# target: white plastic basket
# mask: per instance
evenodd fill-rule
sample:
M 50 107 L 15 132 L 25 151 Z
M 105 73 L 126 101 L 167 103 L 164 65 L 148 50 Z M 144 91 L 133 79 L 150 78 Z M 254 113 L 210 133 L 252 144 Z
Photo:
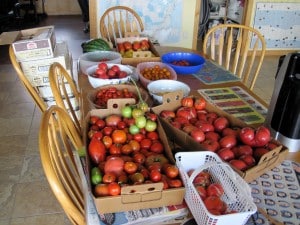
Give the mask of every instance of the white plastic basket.
M 223 162 L 215 153 L 207 151 L 203 151 L 199 152 L 179 152 L 175 154 L 176 164 L 179 168 L 180 174 L 186 189 L 185 200 L 198 225 L 226 225 L 234 223 L 236 225 L 243 225 L 248 221 L 249 217 L 257 211 L 257 208 L 251 196 L 251 190 L 249 186 L 230 166 Z M 222 199 L 227 205 L 228 209 L 237 211 L 237 213 L 222 215 L 214 215 L 208 212 L 193 183 L 194 178 L 203 170 L 208 171 L 211 175 L 211 181 L 220 183 L 223 186 L 224 192 Z M 189 178 L 187 172 L 194 168 L 194 171 Z

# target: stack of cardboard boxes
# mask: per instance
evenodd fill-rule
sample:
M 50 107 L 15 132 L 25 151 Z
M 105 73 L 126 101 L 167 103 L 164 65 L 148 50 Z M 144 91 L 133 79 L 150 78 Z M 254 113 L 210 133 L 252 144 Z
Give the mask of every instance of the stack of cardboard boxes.
M 40 27 L 18 31 L 8 32 L 1 34 L 1 42 L 12 45 L 16 58 L 19 62 L 23 72 L 33 87 L 35 87 L 48 106 L 54 105 L 55 103 L 49 81 L 49 67 L 55 62 L 59 62 L 73 78 L 72 63 L 72 56 L 68 48 L 67 43 L 63 42 L 57 42 L 55 34 L 54 26 L 46 26 L 44 27 Z M 78 106 L 78 104 L 74 100 L 74 105 Z M 71 90 L 69 89 L 70 96 L 72 96 Z

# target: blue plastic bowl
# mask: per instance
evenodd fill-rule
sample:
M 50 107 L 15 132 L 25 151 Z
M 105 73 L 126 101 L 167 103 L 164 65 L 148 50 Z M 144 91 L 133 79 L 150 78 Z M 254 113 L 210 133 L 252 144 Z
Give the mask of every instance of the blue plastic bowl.
M 205 62 L 205 59 L 201 56 L 197 54 L 193 53 L 185 52 L 171 52 L 164 54 L 161 58 L 162 62 L 167 64 L 173 68 L 177 74 L 191 74 L 196 73 L 201 70 Z M 185 61 L 189 62 L 190 66 L 182 66 L 174 65 L 173 62 L 177 61 L 181 61 L 179 60 L 187 60 Z

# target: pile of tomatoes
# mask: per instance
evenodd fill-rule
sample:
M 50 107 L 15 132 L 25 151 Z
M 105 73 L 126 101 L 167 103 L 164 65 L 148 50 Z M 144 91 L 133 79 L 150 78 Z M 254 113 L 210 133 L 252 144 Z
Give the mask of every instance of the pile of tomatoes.
M 190 66 L 190 63 L 186 60 L 179 60 L 177 61 L 173 61 L 171 64 L 178 66 Z
M 107 108 L 107 101 L 110 99 L 132 98 L 133 98 L 137 101 L 138 100 L 138 96 L 134 92 L 130 91 L 126 88 L 118 89 L 115 87 L 108 87 L 106 88 L 102 88 L 99 90 L 97 92 L 94 97 L 93 103 L 99 108 Z
M 205 170 L 198 173 L 193 181 L 193 186 L 194 184 L 195 188 L 203 202 L 205 206 L 210 213 L 214 215 L 222 215 L 236 213 L 236 211 L 230 210 L 227 205 L 222 199 L 224 192 L 223 186 L 219 183 L 213 182 L 211 180 L 211 174 Z M 191 170 L 187 172 L 189 176 L 195 171 Z
M 141 75 L 145 78 L 152 81 L 156 80 L 165 79 L 171 79 L 171 72 L 168 68 L 164 67 L 160 67 L 159 65 L 154 65 L 156 66 L 148 67 L 147 67 L 141 70 Z
M 255 129 L 251 127 L 243 127 L 243 128 L 231 126 L 228 118 L 206 110 L 206 101 L 202 98 L 185 97 L 181 101 L 181 106 L 176 111 L 166 110 L 161 111 L 160 116 L 166 119 L 175 127 L 183 131 L 193 138 L 194 141 L 198 142 L 201 149 L 216 152 L 223 160 L 228 162 L 238 170 L 244 171 L 256 165 L 262 156 L 279 145 L 271 141 L 270 130 L 263 126 L 261 126 Z
M 121 186 L 158 182 L 163 182 L 164 189 L 182 187 L 182 182 L 179 178 L 179 173 L 178 169 L 175 165 L 171 164 L 164 154 L 164 146 L 157 129 L 157 116 L 149 111 L 144 111 L 139 108 L 130 106 L 124 106 L 120 115 L 112 114 L 104 118 L 96 116 L 91 116 L 89 122 L 88 139 L 89 137 L 88 152 L 91 163 L 91 181 L 95 196 L 99 197 L 104 196 L 113 196 L 121 194 Z
M 125 71 L 121 70 L 119 66 L 117 65 L 113 65 L 110 67 L 109 68 L 108 64 L 104 62 L 100 62 L 93 75 L 94 77 L 102 79 L 119 79 L 124 78 L 128 76 L 128 73 Z

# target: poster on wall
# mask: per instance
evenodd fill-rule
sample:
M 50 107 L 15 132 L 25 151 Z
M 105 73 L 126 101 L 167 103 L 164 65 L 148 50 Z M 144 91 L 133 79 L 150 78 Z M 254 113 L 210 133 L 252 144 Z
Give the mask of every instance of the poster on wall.
M 127 6 L 134 9 L 140 16 L 143 20 L 145 29 L 143 33 L 144 34 L 151 37 L 156 40 L 162 45 L 166 43 L 176 43 L 180 42 L 181 38 L 182 7 L 183 5 L 182 0 L 176 0 L 172 1 L 162 0 L 142 1 L 121 0 L 102 0 L 100 6 L 100 15 L 102 15 L 107 8 L 117 5 L 122 5 Z
M 300 5 L 299 1 L 294 3 L 277 3 L 258 1 L 255 7 L 255 13 L 253 21 L 253 26 L 263 34 L 265 38 L 268 49 L 300 49 Z

